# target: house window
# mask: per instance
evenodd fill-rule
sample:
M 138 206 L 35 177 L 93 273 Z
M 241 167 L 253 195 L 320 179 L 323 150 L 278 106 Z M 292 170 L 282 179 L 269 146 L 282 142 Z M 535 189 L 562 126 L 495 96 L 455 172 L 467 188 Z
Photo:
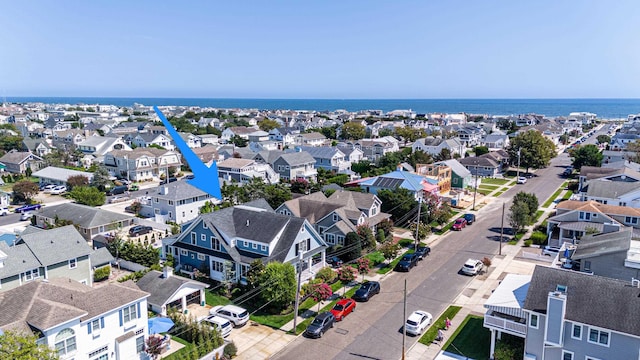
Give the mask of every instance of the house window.
M 620 202 L 619 206 L 624 206 L 622 207 L 627 206 L 626 203 L 627 202 Z
M 212 248 L 213 250 L 220 251 L 221 247 L 220 244 L 220 240 L 215 237 L 216 236 L 211 236 L 211 240 Z
M 220 272 L 224 272 L 224 263 L 216 261 L 213 261 L 212 263 L 212 267 L 211 267 L 213 271 Z
M 89 353 L 89 358 L 92 360 L 107 360 L 108 358 L 108 354 L 106 354 L 106 353 L 108 350 L 108 345 L 106 346 L 104 346 L 96 350 Z M 105 354 L 102 355 L 100 356 L 99 355 L 103 353 L 105 353 Z M 100 357 L 96 357 L 97 356 L 98 356 Z
M 137 337 L 136 340 L 136 352 L 139 353 L 143 352 L 145 350 L 145 346 L 144 335 L 143 336 Z
M 598 358 L 592 357 L 587 355 L 586 357 L 585 355 L 585 360 L 601 360 Z
M 159 198 L 155 197 L 157 198 L 154 198 L 156 204 L 157 203 L 159 202 Z
M 590 327 L 589 332 L 588 342 L 602 345 L 607 346 L 609 346 L 609 341 L 610 333 L 608 332 L 596 329 L 591 328 Z
M 630 224 L 637 225 L 638 223 L 638 218 L 636 217 L 631 217 L 627 216 L 626 218 L 625 216 L 625 223 Z
M 577 324 L 573 324 L 572 329 L 572 333 L 571 337 L 575 339 L 581 340 L 581 334 L 582 326 Z
M 30 281 L 34 279 L 39 277 L 39 268 L 38 268 L 25 272 L 25 281 Z
M 197 236 L 195 232 L 192 232 L 191 235 L 191 243 L 192 245 L 196 245 L 197 240 Z
M 590 272 L 591 270 L 591 262 L 587 260 L 585 260 L 584 263 L 584 269 L 582 269 L 586 272 Z
M 93 333 L 100 330 L 102 327 L 101 328 L 101 323 L 100 319 L 95 319 L 97 320 L 93 320 L 90 324 L 91 329 L 92 333 Z
M 205 234 L 201 234 L 201 241 L 206 241 L 206 235 Z
M 73 269 L 77 267 L 77 260 L 75 257 L 74 259 L 70 259 L 68 262 L 68 265 L 70 269 Z
M 207 226 L 207 224 L 204 220 L 203 223 L 203 228 L 205 229 L 209 228 Z
M 335 240 L 335 238 L 334 234 L 325 234 L 325 240 L 330 244 L 334 244 Z
M 58 333 L 55 338 L 55 348 L 59 356 L 64 356 L 76 351 L 77 347 L 76 342 L 75 333 L 71 328 L 66 328 Z
M 136 306 L 135 304 L 126 307 L 122 309 L 123 323 L 126 323 L 134 320 L 138 318 Z
M 582 220 L 590 220 L 591 216 L 591 213 L 585 212 L 580 212 L 579 215 L 579 219 Z
M 258 245 L 256 243 L 252 243 L 251 245 L 252 249 L 257 249 Z
M 266 249 L 266 245 L 261 245 L 261 251 L 264 251 L 262 252 L 266 251 L 267 247 Z
M 174 202 L 171 200 L 169 200 L 168 203 L 168 205 L 173 205 Z
M 529 326 L 532 328 L 538 328 L 538 315 L 534 314 L 530 314 L 530 319 Z
M 344 236 L 340 235 L 338 235 L 336 239 L 337 239 L 337 244 L 339 245 L 343 245 L 344 247 Z
M 205 255 L 203 254 L 198 254 L 197 256 L 198 260 L 203 261 L 205 260 Z
M 333 221 L 338 221 L 339 217 L 338 219 L 338 215 L 334 213 L 333 216 Z
M 181 249 L 181 255 L 185 256 L 189 255 L 188 254 L 187 250 Z

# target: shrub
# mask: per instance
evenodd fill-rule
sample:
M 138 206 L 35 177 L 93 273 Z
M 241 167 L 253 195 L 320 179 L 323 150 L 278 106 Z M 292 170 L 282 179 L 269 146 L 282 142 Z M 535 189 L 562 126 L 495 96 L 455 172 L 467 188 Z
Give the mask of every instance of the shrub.
M 225 357 L 232 358 L 236 356 L 237 352 L 237 347 L 236 347 L 234 342 L 232 341 L 225 346 L 223 353 Z
M 414 240 L 412 239 L 403 238 L 405 239 L 401 239 L 398 243 L 401 247 L 409 247 L 414 245 Z
M 539 245 L 543 244 L 547 240 L 547 236 L 545 233 L 537 231 L 534 231 L 531 235 L 529 241 L 537 245 Z
M 525 240 L 524 243 L 524 247 L 530 247 L 532 243 L 532 240 L 528 239 L 529 240 Z
M 98 282 L 104 280 L 108 278 L 111 272 L 111 268 L 110 265 L 107 265 L 96 269 L 94 273 L 94 281 Z
M 326 283 L 330 284 L 333 283 L 337 276 L 336 272 L 330 267 L 324 267 L 318 271 L 316 275 L 316 279 L 320 279 Z
M 316 279 L 309 280 L 309 281 L 301 286 L 301 296 L 306 296 L 310 294 L 312 289 L 313 285 L 319 284 L 324 282 L 324 281 L 316 276 Z

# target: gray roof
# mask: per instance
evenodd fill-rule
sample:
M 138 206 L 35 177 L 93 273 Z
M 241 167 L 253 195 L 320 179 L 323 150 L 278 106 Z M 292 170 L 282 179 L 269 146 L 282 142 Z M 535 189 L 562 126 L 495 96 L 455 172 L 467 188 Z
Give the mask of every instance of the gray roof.
M 44 281 L 39 279 L 13 289 L 0 293 L 0 308 L 12 310 L 0 312 L 0 327 L 4 330 L 12 329 L 30 331 L 32 327 L 41 330 L 46 330 L 79 317 L 83 321 L 89 320 L 112 310 L 147 297 L 148 293 L 136 289 L 134 285 L 111 283 L 98 288 L 92 288 L 67 278 L 57 278 Z
M 49 166 L 32 174 L 35 177 L 58 180 L 58 181 L 65 182 L 67 181 L 69 177 L 81 175 L 86 177 L 90 182 L 93 177 L 92 173 L 62 168 L 51 166 Z
M 630 315 L 640 313 L 640 289 L 631 285 L 629 282 L 573 271 L 541 266 L 536 266 L 531 281 L 525 302 L 524 309 L 546 314 L 547 308 L 548 294 L 556 290 L 557 285 L 564 285 L 567 289 L 566 293 L 567 297 L 565 319 L 571 321 L 599 327 L 640 337 L 640 324 L 635 316 Z
M 499 164 L 493 159 L 486 157 L 465 157 L 467 158 L 462 158 L 458 159 L 458 161 L 461 165 L 476 167 L 474 166 L 484 167 L 495 168 L 499 167 Z
M 217 228 L 230 237 L 236 237 L 266 243 L 270 243 L 291 218 L 287 216 L 263 211 L 254 208 L 237 206 L 202 215 L 203 219 Z
M 57 215 L 59 219 L 72 221 L 74 224 L 84 228 L 93 228 L 98 226 L 111 224 L 125 220 L 132 219 L 132 216 L 117 213 L 89 206 L 72 203 L 59 204 L 61 205 L 47 206 L 43 207 L 35 213 L 38 216 L 43 216 L 50 219 L 54 219 Z
M 38 139 L 24 138 L 22 142 L 24 147 L 30 150 L 30 151 L 34 151 L 40 144 L 46 148 L 51 150 L 51 146 L 43 139 Z
M 89 255 L 93 251 L 73 225 L 65 226 L 31 234 L 21 235 L 18 244 L 25 243 L 44 267 L 47 266 L 60 263 L 64 261 Z
M 30 152 L 11 151 L 0 157 L 0 162 L 4 163 L 5 164 L 19 164 L 25 161 L 30 156 L 34 156 L 36 159 L 41 160 L 41 158 Z
M 300 152 L 287 153 L 280 155 L 281 156 L 277 159 L 281 159 L 291 166 L 298 166 L 308 164 L 314 164 L 315 160 L 309 153 L 302 151 Z
M 153 197 L 157 197 L 161 199 L 172 200 L 176 201 L 196 197 L 207 195 L 206 193 L 184 181 L 175 181 L 168 184 L 162 185 L 158 188 L 158 193 L 152 195 Z M 168 192 L 166 195 L 162 194 L 160 190 L 164 187 L 167 187 Z
M 617 198 L 626 194 L 630 192 L 637 191 L 640 187 L 640 185 L 636 182 L 626 182 L 610 181 L 594 179 L 588 183 L 587 190 L 587 195 L 590 196 L 608 198 Z
M 632 232 L 632 228 L 628 228 L 621 231 L 583 236 L 578 245 L 571 258 L 576 260 L 595 257 L 612 253 L 625 252 L 629 250 L 631 242 Z
M 205 288 L 209 287 L 209 285 L 183 277 L 177 276 L 169 276 L 168 278 L 164 278 L 163 273 L 155 270 L 151 270 L 140 279 L 136 284 L 140 289 L 149 293 L 148 303 L 159 306 L 165 305 L 172 296 L 184 285 L 188 283 Z
M 471 172 L 457 160 L 455 159 L 450 159 L 452 160 L 448 160 L 440 161 L 433 164 L 438 165 L 443 164 L 450 167 L 453 173 L 454 173 L 459 176 L 459 177 L 464 178 L 472 176 Z
M 108 264 L 112 262 L 114 258 L 111 254 L 106 247 L 102 247 L 93 251 L 90 255 L 90 262 L 92 268 L 100 267 Z
M 318 159 L 331 159 L 335 154 L 339 152 L 344 155 L 341 150 L 334 147 L 323 146 L 319 147 L 304 146 L 300 146 L 296 147 L 303 151 L 309 153 L 313 158 Z
M 16 245 L 9 247 L 4 241 L 0 241 L 0 250 L 8 256 L 4 261 L 4 266 L 0 268 L 0 279 L 4 279 L 41 267 L 42 265 L 31 251 L 26 244 Z

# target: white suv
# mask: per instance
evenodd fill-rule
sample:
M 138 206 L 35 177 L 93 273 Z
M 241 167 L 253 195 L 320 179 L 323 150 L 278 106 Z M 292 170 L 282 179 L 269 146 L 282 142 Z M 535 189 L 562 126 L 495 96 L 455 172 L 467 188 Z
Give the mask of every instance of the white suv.
M 221 336 L 226 337 L 230 334 L 233 326 L 229 320 L 216 315 L 210 315 L 201 321 L 209 326 L 214 329 L 220 332 Z
M 483 266 L 483 265 L 482 261 L 475 259 L 468 259 L 465 263 L 461 269 L 461 273 L 468 275 L 476 275 L 482 270 Z
M 211 315 L 216 315 L 223 318 L 227 319 L 233 323 L 235 327 L 242 326 L 248 322 L 249 318 L 249 314 L 247 310 L 243 308 L 233 305 L 225 305 L 223 306 L 216 306 L 211 309 L 210 312 Z
M 542 251 L 542 255 L 550 256 L 554 256 L 554 257 L 559 254 L 560 249 L 558 248 L 547 246 L 545 246 Z
M 9 209 L 6 207 L 0 207 L 0 216 L 5 216 L 9 214 Z

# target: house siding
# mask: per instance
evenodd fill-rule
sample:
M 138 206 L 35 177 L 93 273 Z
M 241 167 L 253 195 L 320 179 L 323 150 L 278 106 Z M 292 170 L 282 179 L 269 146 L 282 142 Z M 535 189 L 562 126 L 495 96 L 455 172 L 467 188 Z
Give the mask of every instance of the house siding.
M 89 255 L 77 258 L 76 268 L 70 270 L 68 261 L 64 261 L 47 267 L 47 278 L 65 277 L 80 282 L 84 282 L 91 287 L 92 283 L 91 268 L 90 264 Z

